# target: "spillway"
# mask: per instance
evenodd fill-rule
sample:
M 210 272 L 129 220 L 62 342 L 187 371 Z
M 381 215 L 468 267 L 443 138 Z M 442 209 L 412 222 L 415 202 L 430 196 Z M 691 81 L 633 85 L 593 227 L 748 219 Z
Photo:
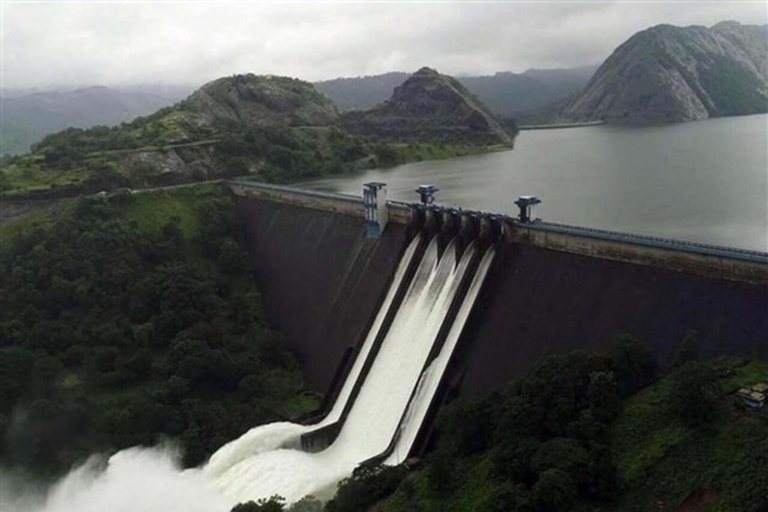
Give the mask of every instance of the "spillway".
M 396 292 L 402 285 L 420 242 L 418 236 L 409 245 L 399 264 L 391 285 L 332 409 L 320 424 L 312 427 L 289 424 L 269 425 L 255 429 L 217 452 L 203 471 L 219 492 L 234 501 L 242 501 L 280 494 L 290 503 L 310 494 L 322 497 L 332 496 L 337 483 L 362 462 L 385 452 L 399 430 L 405 434 L 397 445 L 399 453 L 407 452 L 424 417 L 423 411 L 429 404 L 490 263 L 489 257 L 483 259 L 457 315 L 458 321 L 448 333 L 445 345 L 429 368 L 427 384 L 420 386 L 419 398 L 411 403 L 414 390 L 419 382 L 431 351 L 476 251 L 473 244 L 457 259 L 457 245 L 451 240 L 440 256 L 438 236 L 431 239 L 422 256 L 399 305 L 393 304 Z M 318 428 L 340 420 L 343 409 L 350 405 L 348 413 L 334 442 L 323 451 L 312 453 L 286 447 L 291 439 L 313 428 Z M 385 318 L 392 308 L 396 309 L 379 348 L 353 402 L 348 404 L 363 367 L 385 322 Z M 410 402 L 414 411 L 401 426 L 403 414 Z M 387 463 L 399 463 L 399 459 L 390 457 Z
M 338 396 L 327 415 L 317 424 L 308 426 L 287 422 L 280 422 L 256 427 L 236 440 L 225 445 L 212 455 L 203 471 L 211 479 L 218 479 L 221 474 L 240 462 L 264 452 L 274 450 L 296 439 L 302 434 L 338 421 L 348 401 L 387 315 L 422 239 L 418 236 L 411 241 L 398 265 L 383 302 L 366 337 Z
M 411 450 L 415 440 L 431 406 L 443 376 L 468 319 L 489 270 L 496 251 L 492 247 L 487 249 L 480 262 L 448 333 L 445 341 L 438 354 L 421 375 L 414 393 L 414 397 L 405 414 L 403 421 L 395 435 L 393 449 L 383 463 L 387 465 L 396 465 L 404 462 Z M 467 253 L 462 260 L 462 264 L 469 264 L 469 259 L 475 252 L 474 243 L 467 248 Z
M 331 497 L 339 481 L 350 474 L 359 463 L 386 452 L 398 432 L 402 433 L 397 444 L 397 454 L 407 453 L 421 423 L 487 271 L 491 259 L 487 255 L 480 264 L 456 317 L 457 321 L 448 332 L 445 344 L 423 378 L 422 373 L 457 293 L 476 253 L 474 245 L 470 245 L 460 258 L 454 240 L 440 254 L 438 237 L 434 236 L 429 242 L 409 283 L 403 282 L 420 244 L 419 236 L 412 241 L 402 257 L 388 291 L 332 409 L 321 423 L 310 427 L 288 423 L 273 424 L 257 428 L 222 448 L 213 456 L 203 472 L 216 489 L 233 502 L 250 500 L 280 494 L 290 503 L 308 495 Z M 334 442 L 323 451 L 312 453 L 285 447 L 297 445 L 290 441 L 308 431 L 340 420 L 346 406 L 348 413 Z M 393 303 L 397 290 L 408 284 L 400 304 Z M 366 359 L 375 356 L 366 376 L 361 375 Z M 382 334 L 383 339 L 377 353 L 372 354 L 375 339 Z M 380 332 L 392 308 L 391 322 L 385 334 Z M 405 423 L 400 424 L 409 402 L 414 412 L 407 414 Z M 362 378 L 357 395 L 352 397 L 356 382 Z M 397 456 L 386 461 L 395 464 L 402 461 Z M 421 378 L 416 401 L 412 398 Z

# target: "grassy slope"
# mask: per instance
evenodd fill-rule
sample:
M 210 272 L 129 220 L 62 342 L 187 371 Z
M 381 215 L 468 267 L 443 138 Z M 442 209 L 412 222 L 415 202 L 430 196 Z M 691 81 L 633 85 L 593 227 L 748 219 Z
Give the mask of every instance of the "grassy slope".
M 711 425 L 697 429 L 690 429 L 669 415 L 665 406 L 671 380 L 664 379 L 634 396 L 627 401 L 621 414 L 611 427 L 612 445 L 620 479 L 626 492 L 614 510 L 645 511 L 660 499 L 671 509 L 681 506 L 693 492 L 709 490 L 710 510 L 738 511 L 737 501 L 740 494 L 748 491 L 757 476 L 752 473 L 761 469 L 764 474 L 768 474 L 768 461 L 753 460 L 752 443 L 768 437 L 768 411 L 753 413 L 732 407 L 732 393 L 743 386 L 768 381 L 768 361 L 743 361 L 731 358 L 722 358 L 709 363 L 716 369 L 734 368 L 737 374 L 721 382 L 723 392 L 718 417 Z

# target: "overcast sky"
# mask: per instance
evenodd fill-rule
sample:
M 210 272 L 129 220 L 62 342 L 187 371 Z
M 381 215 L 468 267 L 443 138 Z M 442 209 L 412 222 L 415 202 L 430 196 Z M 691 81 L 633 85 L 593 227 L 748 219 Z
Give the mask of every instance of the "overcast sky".
M 520 72 L 532 67 L 545 68 L 600 64 L 616 46 L 637 31 L 659 23 L 711 25 L 727 18 L 754 25 L 768 22 L 768 2 L 512 2 L 502 3 L 458 2 L 360 2 L 352 3 L 302 2 L 288 3 L 228 2 L 133 2 L 71 1 L 39 2 L 2 0 L 1 85 L 6 88 L 149 83 L 198 84 L 220 76 L 246 72 L 287 75 L 312 80 L 380 73 L 393 70 L 412 71 L 426 64 L 448 74 L 489 74 L 501 70 Z

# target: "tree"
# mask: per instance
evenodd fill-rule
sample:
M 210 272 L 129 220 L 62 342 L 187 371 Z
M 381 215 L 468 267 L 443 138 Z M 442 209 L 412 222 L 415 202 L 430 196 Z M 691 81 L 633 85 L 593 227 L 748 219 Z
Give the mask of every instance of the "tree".
M 353 472 L 352 476 L 343 480 L 340 484 L 337 492 L 333 499 L 326 504 L 326 512 L 359 512 L 367 509 L 372 505 L 390 495 L 395 491 L 406 476 L 406 469 L 401 466 L 392 467 L 386 466 L 378 466 L 374 467 L 360 467 Z
M 429 489 L 433 496 L 438 499 L 450 492 L 456 478 L 455 470 L 456 466 L 456 461 L 452 455 L 443 449 L 434 453 L 430 460 L 430 464 L 427 473 L 427 481 Z
M 569 438 L 554 438 L 542 444 L 533 458 L 532 463 L 533 469 L 541 475 L 551 469 L 556 469 L 561 470 L 568 474 L 574 482 L 579 482 L 583 479 L 588 463 L 588 453 L 580 444 L 577 440 Z
M 618 337 L 611 355 L 613 370 L 616 379 L 618 392 L 621 397 L 629 396 L 649 383 L 655 377 L 657 369 L 656 361 L 647 346 L 637 338 L 631 335 L 626 334 Z
M 161 174 L 161 170 L 156 166 L 146 163 L 140 163 L 135 165 L 130 169 L 129 173 L 133 186 L 138 187 L 148 187 L 150 179 Z
M 674 412 L 684 423 L 691 427 L 695 427 L 709 422 L 716 416 L 718 409 L 718 401 L 720 394 L 720 385 L 716 373 L 707 365 L 695 362 L 688 362 L 681 367 L 673 377 L 673 383 L 670 392 L 670 402 Z
M 267 499 L 260 499 L 256 502 L 252 501 L 235 505 L 231 510 L 231 512 L 283 512 L 285 500 L 280 496 L 275 495 Z
M 530 497 L 530 492 L 526 491 L 524 487 L 511 484 L 503 484 L 492 491 L 486 494 L 485 498 L 481 500 L 479 504 L 475 509 L 483 512 L 528 512 L 532 510 L 532 505 Z
M 561 470 L 557 469 L 549 469 L 542 474 L 534 486 L 532 490 L 537 511 L 546 512 L 566 512 L 572 508 L 577 498 L 576 486 L 568 474 Z
M 10 183 L 5 173 L 4 172 L 0 170 L 0 191 L 7 190 L 11 188 Z
M 616 383 L 613 372 L 596 371 L 589 374 L 590 381 L 587 393 L 587 399 L 594 418 L 598 421 L 605 423 L 610 422 L 615 416 L 618 410 L 619 402 L 617 394 Z
M 673 367 L 678 368 L 690 361 L 697 361 L 699 358 L 699 349 L 700 343 L 699 336 L 697 331 L 687 331 L 681 340 L 676 353 L 673 359 Z
M 500 480 L 509 480 L 531 485 L 536 479 L 536 473 L 531 466 L 531 462 L 534 456 L 537 452 L 541 443 L 533 437 L 526 437 L 514 442 L 508 442 L 497 449 L 492 458 L 493 475 Z

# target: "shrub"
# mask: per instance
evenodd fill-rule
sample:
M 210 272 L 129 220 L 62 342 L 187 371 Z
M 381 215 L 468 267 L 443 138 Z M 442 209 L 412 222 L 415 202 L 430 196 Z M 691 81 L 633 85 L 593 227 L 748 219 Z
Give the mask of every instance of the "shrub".
M 267 500 L 268 499 L 261 499 L 255 502 L 251 501 L 235 505 L 231 510 L 231 512 L 284 512 L 284 498 L 277 496 L 273 496 Z
M 352 476 L 347 478 L 342 481 L 334 498 L 326 504 L 326 512 L 362 512 L 375 503 L 390 495 L 395 491 L 406 476 L 406 470 L 402 467 L 377 466 L 375 467 L 361 467 L 355 470 Z
M 676 415 L 686 424 L 693 427 L 709 422 L 717 415 L 720 386 L 715 372 L 709 366 L 694 362 L 688 362 L 681 367 L 673 377 L 673 383 L 670 393 L 670 403 Z
M 564 471 L 557 469 L 549 469 L 542 474 L 532 490 L 534 497 L 534 502 L 537 510 L 543 512 L 565 512 L 572 509 L 577 497 L 576 487 L 572 479 Z

